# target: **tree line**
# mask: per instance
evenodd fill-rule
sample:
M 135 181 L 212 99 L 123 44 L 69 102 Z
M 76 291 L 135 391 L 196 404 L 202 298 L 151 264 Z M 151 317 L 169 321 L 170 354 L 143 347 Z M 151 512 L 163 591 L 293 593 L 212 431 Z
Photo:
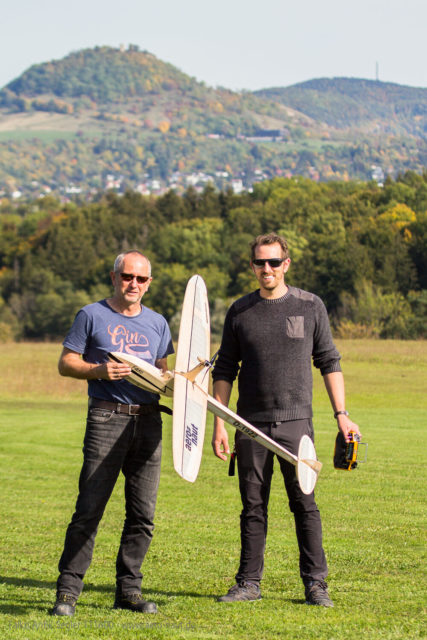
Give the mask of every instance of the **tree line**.
M 292 261 L 288 283 L 317 293 L 326 303 L 335 334 L 340 337 L 361 337 L 414 339 L 427 337 L 427 173 L 406 172 L 395 180 L 387 179 L 382 188 L 373 182 L 340 182 L 318 183 L 305 178 L 279 178 L 255 184 L 250 192 L 236 195 L 231 190 L 219 191 L 209 185 L 200 193 L 190 187 L 182 196 L 170 191 L 160 197 L 147 197 L 131 191 L 122 196 L 112 193 L 101 194 L 96 201 L 62 204 L 51 196 L 18 204 L 6 201 L 0 205 L 0 340 L 55 339 L 63 337 L 79 307 L 111 294 L 109 275 L 115 256 L 121 251 L 138 247 L 152 262 L 153 281 L 144 303 L 165 315 L 176 334 L 186 281 L 197 272 L 206 280 L 211 307 L 213 336 L 218 339 L 226 309 L 232 300 L 258 286 L 248 266 L 249 243 L 256 234 L 277 231 L 288 239 Z

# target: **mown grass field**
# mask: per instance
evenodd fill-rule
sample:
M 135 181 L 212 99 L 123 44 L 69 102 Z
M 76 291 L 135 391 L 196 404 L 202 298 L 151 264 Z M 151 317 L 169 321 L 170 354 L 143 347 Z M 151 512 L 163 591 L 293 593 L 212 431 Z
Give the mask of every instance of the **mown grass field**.
M 86 383 L 60 377 L 55 370 L 61 346 L 50 344 L 1 345 L 3 364 L 0 382 L 0 473 L 2 493 L 0 504 L 0 633 L 5 639 L 76 638 L 200 638 L 267 639 L 272 638 L 338 640 L 350 637 L 372 639 L 410 639 L 427 637 L 425 584 L 426 482 L 426 435 L 427 342 L 338 341 L 343 358 L 349 409 L 369 444 L 367 465 L 349 473 L 332 469 L 332 455 L 336 429 L 320 377 L 316 372 L 314 396 L 316 442 L 319 458 L 325 463 L 315 490 L 324 525 L 324 543 L 330 570 L 328 581 L 335 609 L 304 606 L 302 585 L 299 578 L 296 539 L 279 472 L 275 474 L 270 505 L 270 518 L 262 601 L 222 605 L 214 600 L 233 584 L 239 553 L 238 517 L 240 509 L 237 479 L 227 477 L 227 466 L 210 453 L 212 418 L 208 417 L 205 451 L 197 483 L 189 484 L 178 478 L 172 466 L 170 418 L 165 417 L 163 470 L 157 509 L 155 537 L 144 564 L 143 595 L 158 602 L 160 614 L 151 617 L 113 610 L 115 558 L 123 517 L 123 483 L 120 479 L 105 514 L 98 533 L 94 557 L 74 619 L 56 619 L 47 615 L 54 599 L 57 564 L 76 496 L 86 405 Z
M 72 131 L 56 131 L 31 129 L 29 130 L 5 131 L 0 131 L 0 142 L 7 142 L 11 141 L 18 142 L 29 140 L 37 139 L 47 144 L 51 143 L 58 139 L 63 140 L 72 140 L 76 138 L 76 133 Z

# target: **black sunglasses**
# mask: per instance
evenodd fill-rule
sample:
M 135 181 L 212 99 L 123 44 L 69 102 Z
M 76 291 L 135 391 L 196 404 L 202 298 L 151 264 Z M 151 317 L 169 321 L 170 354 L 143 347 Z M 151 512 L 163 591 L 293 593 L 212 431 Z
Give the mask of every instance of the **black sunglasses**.
M 285 260 L 285 258 L 272 258 L 270 259 L 254 259 L 252 260 L 252 264 L 257 267 L 264 267 L 267 262 L 269 264 L 271 268 L 278 268 Z
M 149 276 L 143 276 L 126 273 L 120 273 L 120 275 L 121 279 L 125 282 L 130 282 L 135 278 L 138 284 L 142 284 L 147 282 L 150 278 Z

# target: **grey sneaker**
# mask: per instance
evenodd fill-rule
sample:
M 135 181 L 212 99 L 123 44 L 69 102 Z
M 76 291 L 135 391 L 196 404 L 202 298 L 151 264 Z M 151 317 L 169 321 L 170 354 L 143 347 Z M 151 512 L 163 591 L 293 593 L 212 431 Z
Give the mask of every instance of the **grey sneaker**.
M 67 593 L 59 592 L 54 606 L 50 613 L 57 616 L 73 616 L 75 612 L 76 602 L 77 604 L 77 598 Z
M 158 612 L 156 604 L 153 602 L 147 601 L 142 597 L 141 593 L 137 592 L 128 594 L 121 594 L 120 592 L 116 592 L 116 596 L 114 606 L 115 609 L 125 609 L 140 613 L 156 613 Z
M 323 580 L 315 580 L 305 583 L 305 590 L 306 604 L 310 605 L 314 605 L 328 607 L 333 607 L 334 605 L 332 601 L 329 596 L 327 588 L 327 583 Z
M 261 592 L 259 586 L 253 583 L 245 581 L 241 581 L 230 588 L 227 594 L 216 599 L 220 602 L 252 601 L 261 599 Z

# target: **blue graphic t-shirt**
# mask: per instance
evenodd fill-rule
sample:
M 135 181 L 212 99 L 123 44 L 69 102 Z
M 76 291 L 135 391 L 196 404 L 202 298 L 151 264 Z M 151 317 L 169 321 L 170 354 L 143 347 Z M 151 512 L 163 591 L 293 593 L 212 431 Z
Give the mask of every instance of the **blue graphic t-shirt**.
M 63 346 L 82 355 L 85 361 L 96 364 L 108 361 L 108 352 L 115 351 L 130 354 L 143 359 L 154 365 L 157 359 L 165 358 L 174 351 L 170 332 L 167 322 L 163 316 L 144 306 L 137 316 L 126 316 L 113 310 L 106 301 L 102 300 L 83 307 L 77 314 L 70 330 L 64 341 Z M 111 381 L 97 379 L 88 381 L 88 392 L 90 397 L 126 404 L 145 404 L 157 401 L 159 396 L 139 388 L 125 380 Z

